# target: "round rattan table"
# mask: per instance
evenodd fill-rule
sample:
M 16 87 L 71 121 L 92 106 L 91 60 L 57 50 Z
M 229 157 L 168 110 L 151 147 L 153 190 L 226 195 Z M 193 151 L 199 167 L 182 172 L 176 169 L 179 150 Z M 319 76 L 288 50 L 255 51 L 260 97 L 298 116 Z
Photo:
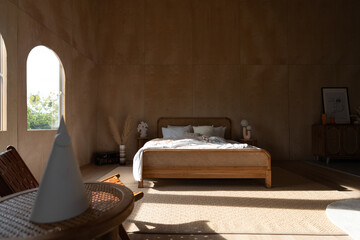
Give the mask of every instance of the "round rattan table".
M 133 192 L 127 188 L 118 184 L 104 183 L 86 183 L 85 185 L 90 203 L 90 207 L 82 214 L 73 218 L 64 221 L 48 224 L 40 224 L 34 223 L 29 220 L 33 204 L 37 193 L 37 189 L 33 189 L 14 194 L 0 199 L 0 238 L 13 239 L 89 239 L 95 238 L 106 239 L 118 239 L 118 226 L 129 216 L 133 209 L 134 205 L 134 201 Z

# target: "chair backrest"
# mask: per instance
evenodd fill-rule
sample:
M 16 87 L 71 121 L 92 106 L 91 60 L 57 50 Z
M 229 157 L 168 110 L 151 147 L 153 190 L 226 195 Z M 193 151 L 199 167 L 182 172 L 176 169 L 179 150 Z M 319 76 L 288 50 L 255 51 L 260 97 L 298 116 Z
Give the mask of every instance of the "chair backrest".
M 38 182 L 32 174 L 27 166 L 16 150 L 14 146 L 8 146 L 5 152 L 0 153 L 0 196 L 4 196 L 29 189 L 38 187 Z
M 16 150 L 14 146 L 8 146 L 7 151 L 0 153 L 0 196 L 4 196 L 19 192 L 33 188 L 40 186 L 32 174 L 27 166 Z M 118 173 L 105 179 L 101 180 L 101 182 L 106 182 L 124 185 L 119 178 L 120 176 Z M 143 197 L 143 192 L 134 192 L 135 202 Z

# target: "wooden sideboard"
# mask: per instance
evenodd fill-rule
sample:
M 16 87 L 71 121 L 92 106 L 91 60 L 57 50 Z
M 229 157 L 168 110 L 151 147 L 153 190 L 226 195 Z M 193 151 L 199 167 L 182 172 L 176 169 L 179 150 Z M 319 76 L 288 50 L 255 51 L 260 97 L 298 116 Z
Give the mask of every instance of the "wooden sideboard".
M 326 125 L 316 124 L 312 126 L 312 148 L 313 154 L 317 159 L 320 157 L 326 158 L 327 165 L 331 159 L 341 159 L 356 158 L 360 159 L 360 126 L 351 124 L 328 124 Z

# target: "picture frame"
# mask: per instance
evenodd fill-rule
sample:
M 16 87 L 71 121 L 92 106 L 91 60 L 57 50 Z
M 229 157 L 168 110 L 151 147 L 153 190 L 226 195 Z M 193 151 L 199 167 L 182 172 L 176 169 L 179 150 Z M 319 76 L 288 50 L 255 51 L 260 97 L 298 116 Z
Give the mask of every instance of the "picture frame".
M 349 124 L 350 122 L 350 108 L 348 94 L 348 88 L 346 87 L 322 87 L 323 113 L 327 114 L 327 118 L 328 122 L 331 117 L 334 117 L 336 125 L 337 124 Z

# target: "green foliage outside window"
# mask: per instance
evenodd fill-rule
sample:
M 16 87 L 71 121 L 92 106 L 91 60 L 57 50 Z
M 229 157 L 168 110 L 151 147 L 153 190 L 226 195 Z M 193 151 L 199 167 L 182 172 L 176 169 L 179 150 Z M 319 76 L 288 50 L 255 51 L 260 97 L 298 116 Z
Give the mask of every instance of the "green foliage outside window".
M 46 97 L 42 97 L 38 94 L 31 94 L 27 101 L 27 129 L 57 129 L 59 124 L 60 119 L 59 108 L 59 95 L 52 92 Z

